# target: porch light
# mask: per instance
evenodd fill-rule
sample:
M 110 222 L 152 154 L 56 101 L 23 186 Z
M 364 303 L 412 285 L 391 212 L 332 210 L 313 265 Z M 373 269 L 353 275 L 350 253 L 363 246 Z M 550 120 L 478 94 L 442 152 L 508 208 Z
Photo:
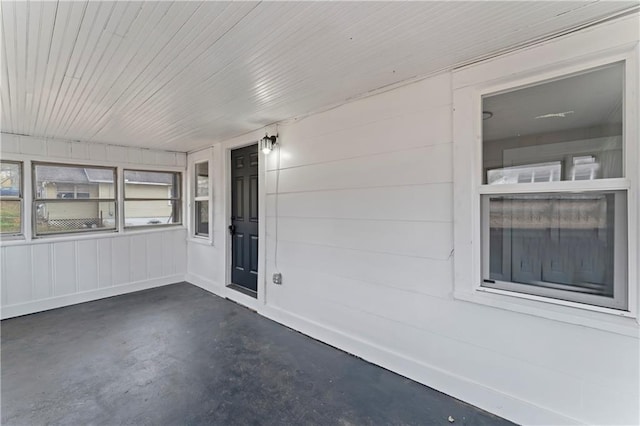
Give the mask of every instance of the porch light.
M 275 146 L 277 142 L 277 135 L 269 136 L 265 133 L 265 137 L 260 140 L 260 147 L 263 153 L 263 154 L 267 155 L 268 154 L 272 151 Z

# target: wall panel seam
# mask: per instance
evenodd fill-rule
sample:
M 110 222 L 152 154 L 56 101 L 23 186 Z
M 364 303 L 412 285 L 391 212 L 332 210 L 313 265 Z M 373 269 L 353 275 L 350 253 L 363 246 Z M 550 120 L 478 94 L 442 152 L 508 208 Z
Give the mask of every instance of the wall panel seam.
M 336 163 L 345 162 L 361 159 L 365 159 L 398 153 L 402 153 L 421 150 L 428 150 L 433 148 L 437 148 L 445 146 L 453 146 L 453 140 L 444 142 L 399 149 L 394 149 L 378 152 L 374 152 L 367 154 L 333 159 L 310 163 L 306 163 L 292 166 L 269 169 L 266 170 L 267 173 L 273 173 L 279 170 L 281 171 L 313 166 Z M 285 144 L 282 145 L 286 148 Z

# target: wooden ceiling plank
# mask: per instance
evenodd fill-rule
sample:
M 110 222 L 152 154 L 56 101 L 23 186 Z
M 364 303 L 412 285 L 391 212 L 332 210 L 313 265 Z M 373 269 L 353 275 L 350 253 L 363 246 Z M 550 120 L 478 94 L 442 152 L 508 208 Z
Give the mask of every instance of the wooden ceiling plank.
M 137 57 L 145 54 L 146 41 L 154 41 L 153 30 L 160 25 L 162 19 L 167 16 L 171 3 L 144 3 L 137 16 L 127 31 L 127 36 L 123 39 L 115 58 L 107 64 L 101 79 L 101 87 L 92 93 L 92 103 L 83 116 L 83 121 L 94 123 L 92 130 L 95 134 L 95 128 L 99 128 L 103 116 L 96 120 L 95 115 L 105 110 L 107 103 L 104 99 L 113 94 L 115 86 L 121 82 L 135 80 L 140 73 L 130 66 L 136 62 Z M 136 40 L 135 44 L 132 40 Z
M 70 69 L 71 60 L 75 51 L 82 42 L 79 43 L 79 37 L 81 33 L 82 23 L 86 15 L 88 1 L 82 3 L 78 2 L 73 3 L 66 19 L 65 28 L 65 32 L 62 40 L 63 46 L 59 51 L 56 67 L 57 67 L 57 72 L 53 80 L 52 89 L 56 95 L 52 99 L 51 106 L 47 110 L 46 120 L 44 126 L 43 134 L 49 134 L 49 130 L 54 124 L 59 111 L 65 103 L 65 97 L 60 95 L 67 92 L 71 84 L 75 81 Z
M 67 137 L 68 135 L 64 130 L 65 125 L 67 124 L 73 107 L 78 105 L 83 93 L 83 89 L 86 88 L 88 75 L 87 68 L 95 56 L 99 54 L 100 49 L 99 47 L 104 34 L 103 30 L 111 16 L 115 7 L 115 3 L 103 2 L 90 2 L 84 19 L 81 25 L 81 34 L 79 37 L 82 42 L 82 47 L 74 52 L 72 56 L 68 73 L 73 80 L 69 85 L 69 89 L 64 98 L 66 101 L 64 106 L 58 110 L 54 122 L 55 127 L 51 131 L 55 134 Z
M 132 50 L 124 55 L 129 57 L 125 65 L 120 68 L 118 77 L 113 80 L 111 86 L 103 94 L 98 103 L 101 108 L 94 109 L 88 119 L 91 120 L 101 121 L 107 113 L 113 110 L 113 106 L 120 96 L 129 92 L 129 87 L 134 84 L 137 80 L 142 78 L 142 72 L 148 68 L 152 62 L 147 60 L 142 71 L 133 71 L 131 65 L 141 52 Z M 156 52 L 153 58 L 156 58 L 169 42 L 165 42 L 160 46 L 156 46 L 155 50 Z M 194 8 L 189 17 L 202 17 L 198 13 L 198 8 Z M 139 44 L 137 40 L 130 43 L 131 47 L 139 46 L 145 42 Z M 126 74 L 135 75 L 135 78 L 126 79 Z M 150 31 L 143 35 L 148 38 L 154 31 Z M 186 20 L 181 27 L 187 24 L 190 20 Z M 98 133 L 101 127 L 95 132 Z M 150 37 L 153 39 L 157 40 L 157 38 Z M 189 26 L 190 30 L 194 29 Z M 173 39 L 172 36 L 169 41 Z
M 76 45 L 69 56 L 68 64 L 65 73 L 64 88 L 59 97 L 58 106 L 54 107 L 54 112 L 50 119 L 48 131 L 55 134 L 59 134 L 60 128 L 64 117 L 68 110 L 69 106 L 74 104 L 77 101 L 76 94 L 82 78 L 82 74 L 84 70 L 82 58 L 87 55 L 91 48 L 96 42 L 98 35 L 93 29 L 100 24 L 99 22 L 100 10 L 103 5 L 101 2 L 87 2 L 83 15 L 79 24 L 77 36 Z
M 25 134 L 26 128 L 26 117 L 25 113 L 27 96 L 27 73 L 28 57 L 27 55 L 28 41 L 27 35 L 29 30 L 29 13 L 30 3 L 16 3 L 14 9 L 14 23 L 17 34 L 15 38 L 15 58 L 17 62 L 15 64 L 17 80 L 16 79 L 18 95 L 16 98 L 17 102 L 15 109 L 17 117 L 15 133 Z
M 15 133 L 19 125 L 18 106 L 19 88 L 18 88 L 16 48 L 17 29 L 15 26 L 15 12 L 16 4 L 12 2 L 3 2 L 1 10 L 2 26 L 3 55 L 4 65 L 6 69 L 6 79 L 3 83 L 3 93 L 5 90 L 10 111 L 10 132 Z
M 90 124 L 82 121 L 83 112 L 88 102 L 90 103 L 92 94 L 96 86 L 100 84 L 98 77 L 103 71 L 105 64 L 109 62 L 122 38 L 109 29 L 113 30 L 120 18 L 126 11 L 129 5 L 125 2 L 116 2 L 109 4 L 108 15 L 103 27 L 93 29 L 99 32 L 97 43 L 94 49 L 82 75 L 79 95 L 76 102 L 72 106 L 67 116 L 66 122 L 63 123 L 62 132 L 67 135 L 75 139 L 81 139 L 81 137 L 86 131 L 85 126 Z M 77 130 L 72 133 L 69 132 L 71 127 L 75 123 L 82 123 Z
M 166 85 L 167 83 L 159 78 L 159 75 L 168 67 L 176 64 L 169 61 L 163 69 L 145 82 L 145 85 L 141 87 L 136 91 L 131 93 L 126 99 L 122 98 L 118 103 L 116 107 L 120 109 L 128 107 L 133 111 L 138 111 L 140 104 L 143 104 L 152 94 L 160 90 L 156 87 L 159 85 Z M 189 62 L 178 64 L 183 69 L 193 65 L 195 59 L 200 56 L 201 53 Z M 233 20 L 225 26 L 226 31 L 219 35 L 221 37 L 238 22 Z M 211 50 L 210 48 L 220 39 L 216 38 L 208 47 L 201 52 L 205 53 Z M 169 79 L 174 79 L 177 74 L 173 74 Z M 237 19 L 242 19 L 243 15 Z M 148 95 L 149 91 L 151 95 Z
M 138 2 L 126 2 L 124 8 L 116 8 L 117 18 L 108 20 L 104 32 L 112 35 L 101 56 L 92 75 L 90 89 L 86 97 L 83 101 L 83 108 L 79 109 L 77 114 L 73 119 L 78 123 L 82 123 L 82 131 L 78 133 L 78 138 L 87 141 L 91 140 L 88 136 L 98 124 L 86 118 L 89 112 L 96 104 L 96 93 L 103 88 L 105 84 L 108 84 L 108 71 L 110 66 L 117 62 L 117 56 L 124 42 L 125 36 L 135 19 L 139 13 L 141 4 Z

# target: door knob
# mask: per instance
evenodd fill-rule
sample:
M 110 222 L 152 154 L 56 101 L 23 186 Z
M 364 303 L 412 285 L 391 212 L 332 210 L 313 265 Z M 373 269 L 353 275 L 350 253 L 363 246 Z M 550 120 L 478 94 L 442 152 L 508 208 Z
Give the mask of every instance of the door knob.
M 232 234 L 232 236 L 236 234 L 236 227 L 235 225 L 231 225 L 228 227 L 230 234 L 231 236 Z

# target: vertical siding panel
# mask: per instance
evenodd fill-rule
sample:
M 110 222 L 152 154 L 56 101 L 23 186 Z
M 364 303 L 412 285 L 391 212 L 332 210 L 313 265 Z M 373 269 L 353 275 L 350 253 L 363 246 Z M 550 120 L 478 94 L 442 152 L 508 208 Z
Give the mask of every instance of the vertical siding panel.
M 98 283 L 99 287 L 109 287 L 113 285 L 113 281 L 112 277 L 113 273 L 112 256 L 112 238 L 107 238 L 105 239 L 98 240 L 97 250 L 98 270 L 99 277 L 98 278 Z
M 71 146 L 70 142 L 58 140 L 46 140 L 47 150 L 47 155 L 52 157 L 67 158 L 71 158 Z
M 149 149 L 142 149 L 142 162 L 143 164 L 152 165 L 156 165 L 157 163 L 157 152 Z
M 114 162 L 127 162 L 127 149 L 121 146 L 117 146 L 107 145 L 107 160 Z
M 173 250 L 173 255 L 175 259 L 175 273 L 180 274 L 186 273 L 186 243 L 185 236 L 184 232 L 172 232 L 173 242 L 172 246 Z M 213 259 L 210 260 L 213 261 Z
M 147 272 L 148 278 L 160 278 L 163 274 L 163 239 L 161 234 L 158 233 L 154 234 L 148 234 L 146 239 L 147 251 Z
M 175 153 L 167 151 L 160 151 L 156 153 L 156 158 L 158 165 L 165 166 L 175 166 L 176 164 L 176 157 Z
M 90 240 L 86 241 L 77 241 L 77 259 L 78 281 L 78 287 L 79 291 L 88 291 L 97 289 L 99 287 L 98 266 L 98 240 Z
M 76 269 L 76 262 L 77 262 L 75 246 L 75 242 L 62 242 L 53 244 L 54 253 L 55 275 L 55 282 L 56 282 L 54 295 L 57 296 L 69 294 L 73 293 L 77 291 Z
M 142 162 L 142 153 L 141 149 L 137 148 L 128 148 L 127 151 L 127 162 L 135 164 L 141 164 Z
M 130 238 L 131 247 L 130 258 L 131 262 L 130 267 L 131 281 L 135 282 L 145 280 L 147 277 L 147 264 L 146 241 L 147 235 L 137 235 Z
M 19 153 L 18 144 L 18 136 L 10 134 L 4 134 L 4 133 L 0 135 L 0 150 L 4 153 Z
M 6 247 L 0 247 L 0 294 L 2 305 L 7 305 L 7 289 L 6 264 L 5 260 L 6 256 Z
M 130 246 L 128 237 L 112 238 L 112 261 L 113 281 L 113 285 L 122 285 L 130 282 Z
M 162 234 L 162 267 L 163 275 L 167 276 L 175 274 L 175 257 L 173 243 L 172 233 L 166 232 Z
M 33 280 L 33 298 L 37 300 L 47 298 L 53 296 L 52 281 L 51 251 L 50 244 L 38 244 L 32 246 L 32 258 Z
M 41 139 L 26 137 L 20 137 L 19 140 L 19 148 L 21 154 L 30 155 L 38 155 L 42 156 L 46 152 L 46 148 L 45 141 Z
M 187 154 L 181 153 L 176 153 L 176 165 L 182 167 L 186 167 L 187 160 L 186 155 Z
M 7 295 L 6 304 L 12 304 L 23 303 L 29 301 L 32 297 L 31 255 L 29 246 L 15 246 L 6 248 L 5 255 L 5 275 L 6 281 L 3 282 L 3 286 L 6 286 Z
M 106 145 L 96 144 L 89 144 L 89 159 L 95 161 L 104 161 L 107 157 L 107 147 Z
M 77 159 L 81 159 L 83 160 L 89 158 L 88 152 L 89 150 L 88 144 L 84 142 L 73 142 L 71 146 L 71 152 L 72 158 Z

